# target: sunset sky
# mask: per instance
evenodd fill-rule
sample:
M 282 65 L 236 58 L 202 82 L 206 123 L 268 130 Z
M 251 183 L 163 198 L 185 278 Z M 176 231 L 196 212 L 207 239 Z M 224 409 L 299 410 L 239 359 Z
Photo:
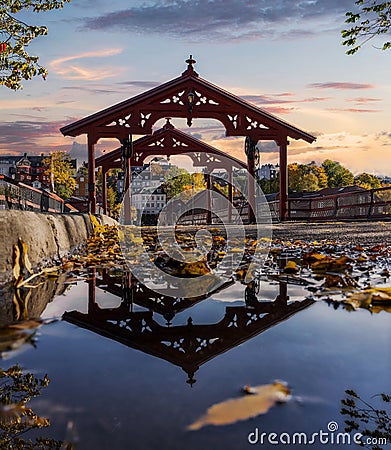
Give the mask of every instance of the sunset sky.
M 39 78 L 25 82 L 23 91 L 13 92 L 0 87 L 0 154 L 37 153 L 59 150 L 71 151 L 72 156 L 86 159 L 85 137 L 65 138 L 58 132 L 61 126 L 126 99 L 180 75 L 186 66 L 185 61 L 191 53 L 197 61 L 195 69 L 202 77 L 317 136 L 317 141 L 311 145 L 298 141 L 292 141 L 289 150 L 290 160 L 299 162 L 322 161 L 327 158 L 340 161 L 355 173 L 366 171 L 382 175 L 391 175 L 391 53 L 378 50 L 379 42 L 370 42 L 354 56 L 347 56 L 341 44 L 340 30 L 344 27 L 344 12 L 354 9 L 354 0 L 161 0 L 130 1 L 112 0 L 72 0 L 62 11 L 20 15 L 22 20 L 32 23 L 49 25 L 49 36 L 37 39 L 30 47 L 31 53 L 40 55 L 40 62 L 50 70 L 46 82 Z M 174 125 L 243 160 L 243 138 L 224 138 L 224 127 L 216 121 L 196 120 L 191 128 L 187 128 L 183 120 L 173 120 Z M 262 145 L 262 162 L 277 162 L 276 145 L 265 141 Z M 118 142 L 102 141 L 98 147 L 99 151 L 117 148 Z

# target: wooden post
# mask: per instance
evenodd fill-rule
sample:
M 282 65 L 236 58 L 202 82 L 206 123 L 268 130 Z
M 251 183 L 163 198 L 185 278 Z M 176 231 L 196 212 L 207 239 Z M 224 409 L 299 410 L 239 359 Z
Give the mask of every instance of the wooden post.
M 131 154 L 125 154 L 125 166 L 124 195 L 123 199 L 124 205 L 124 216 L 125 224 L 127 225 L 131 224 L 131 194 L 130 190 L 131 182 Z M 130 142 L 132 138 L 130 134 L 129 140 L 130 138 Z
M 232 221 L 232 212 L 233 194 L 232 175 L 232 165 L 228 170 L 228 223 L 231 223 Z
M 92 268 L 89 270 L 88 285 L 88 302 L 89 306 L 88 308 L 88 312 L 93 312 L 90 310 L 93 310 L 96 305 L 96 268 Z
M 279 214 L 281 222 L 287 220 L 288 204 L 288 179 L 287 156 L 287 145 L 289 144 L 285 136 L 279 143 L 279 148 L 280 170 L 280 194 L 279 192 L 280 200 Z
M 245 144 L 245 152 L 247 156 L 248 182 L 248 190 L 247 195 L 248 199 L 248 223 L 255 223 L 255 210 L 256 206 L 255 191 L 255 187 L 254 183 L 255 179 L 255 159 L 254 161 L 255 153 L 255 148 L 256 142 L 252 141 L 251 137 L 247 137 Z
M 92 133 L 88 133 L 88 197 L 89 211 L 92 215 L 96 213 L 96 189 L 95 168 L 95 156 L 94 147 L 96 142 L 91 134 Z
M 103 214 L 107 215 L 108 211 L 107 204 L 107 170 L 106 166 L 102 166 L 102 198 Z
M 211 200 L 211 192 L 212 186 L 211 177 L 211 173 L 210 175 L 208 172 L 206 181 L 207 181 L 206 193 L 207 197 L 207 205 L 206 222 L 208 225 L 212 224 L 212 214 L 211 207 L 212 209 Z

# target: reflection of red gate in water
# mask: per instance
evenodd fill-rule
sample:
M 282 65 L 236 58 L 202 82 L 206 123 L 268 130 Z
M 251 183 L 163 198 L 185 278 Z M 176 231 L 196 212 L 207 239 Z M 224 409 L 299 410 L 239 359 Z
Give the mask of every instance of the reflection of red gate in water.
M 63 316 L 64 320 L 126 345 L 170 362 L 182 368 L 188 375 L 187 383 L 191 384 L 195 382 L 194 376 L 199 367 L 221 354 L 253 338 L 313 304 L 315 300 L 307 299 L 302 301 L 288 302 L 287 287 L 286 283 L 280 283 L 279 294 L 274 301 L 259 301 L 249 284 L 245 291 L 245 306 L 228 306 L 222 319 L 214 324 L 196 325 L 190 317 L 185 325 L 171 325 L 169 321 L 179 312 L 188 309 L 189 313 L 194 305 L 208 297 L 183 300 L 179 298 L 168 297 L 150 290 L 139 283 L 129 275 L 126 281 L 105 276 L 101 279 L 96 276 L 96 272 L 93 269 L 89 279 L 89 301 L 87 314 L 76 311 L 66 312 Z M 122 298 L 121 304 L 116 308 L 101 309 L 96 302 L 96 289 L 100 284 L 102 289 Z M 167 326 L 160 325 L 153 314 L 162 314 L 168 321 Z M 150 310 L 133 312 L 133 305 L 140 305 Z M 222 291 L 233 283 L 229 283 L 221 288 Z

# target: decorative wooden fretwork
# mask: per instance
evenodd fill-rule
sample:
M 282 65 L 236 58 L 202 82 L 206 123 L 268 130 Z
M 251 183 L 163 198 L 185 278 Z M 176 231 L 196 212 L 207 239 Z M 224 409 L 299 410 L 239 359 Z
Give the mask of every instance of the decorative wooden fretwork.
M 235 130 L 237 129 L 238 123 L 238 114 L 234 114 L 236 115 L 227 115 L 227 117 L 230 122 Z
M 210 105 L 214 105 L 218 106 L 219 104 L 219 103 L 209 98 L 205 95 L 202 93 L 196 90 L 195 91 L 196 99 L 195 104 L 196 106 L 209 104 Z
M 141 112 L 140 115 L 140 125 L 143 129 L 144 128 L 147 122 L 150 118 L 151 117 L 151 113 L 147 113 L 145 114 Z
M 164 104 L 171 104 L 171 103 L 175 104 L 184 105 L 183 98 L 185 92 L 184 90 L 180 92 L 179 92 L 164 100 L 159 103 Z
M 172 147 L 174 148 L 181 147 L 188 147 L 188 145 L 182 141 L 175 138 L 171 138 L 173 139 L 173 143 Z
M 165 140 L 164 136 L 163 138 L 155 141 L 149 144 L 148 147 L 159 147 L 164 148 L 165 146 L 164 142 Z
M 268 130 L 270 129 L 258 121 L 254 119 L 253 119 L 246 115 L 247 116 L 245 116 L 248 123 L 246 128 L 247 130 L 264 129 Z
M 131 118 L 131 114 L 129 114 L 126 116 L 113 121 L 106 125 L 107 127 L 120 126 L 127 128 L 131 128 L 131 126 L 129 122 Z

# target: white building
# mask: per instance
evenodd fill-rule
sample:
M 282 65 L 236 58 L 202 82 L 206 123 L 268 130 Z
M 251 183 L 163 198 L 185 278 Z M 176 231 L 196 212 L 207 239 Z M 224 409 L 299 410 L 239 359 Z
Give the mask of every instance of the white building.
M 275 164 L 265 164 L 256 170 L 256 176 L 259 180 L 264 179 L 271 180 L 276 178 L 279 173 L 280 169 L 279 164 L 273 165 Z
M 132 195 L 132 204 L 140 213 L 144 214 L 148 214 L 155 215 L 159 214 L 166 204 L 166 195 L 161 188 L 145 187 L 138 192 Z

